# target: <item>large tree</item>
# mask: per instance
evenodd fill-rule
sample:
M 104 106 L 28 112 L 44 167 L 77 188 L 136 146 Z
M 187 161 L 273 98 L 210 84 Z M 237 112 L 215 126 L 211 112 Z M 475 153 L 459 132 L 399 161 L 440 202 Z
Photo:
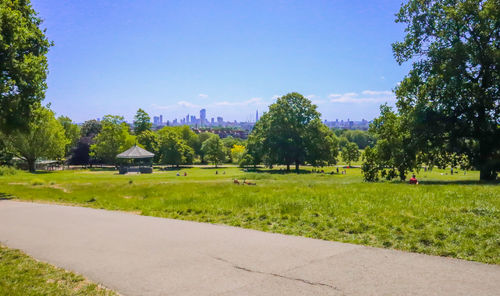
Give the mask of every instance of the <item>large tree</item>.
M 53 158 L 58 159 L 64 156 L 66 145 L 71 141 L 65 137 L 65 131 L 63 127 L 55 117 L 53 112 L 47 108 L 40 106 L 32 110 L 32 115 L 28 123 L 27 131 L 23 132 L 14 133 L 6 137 L 8 144 L 17 156 L 23 159 L 27 162 L 30 173 L 36 170 L 35 164 L 36 160 L 40 158 Z
M 29 0 L 20 1 L 16 0 L 1 0 L 0 5 L 0 131 L 8 133 L 18 129 L 27 131 L 33 108 L 37 108 L 34 104 L 44 99 L 47 86 L 45 82 L 48 70 L 46 55 L 51 44 L 45 35 L 45 31 L 40 28 L 42 21 L 32 7 Z
M 141 133 L 148 130 L 151 130 L 152 125 L 150 117 L 144 110 L 140 109 L 139 108 L 134 118 L 133 127 L 134 125 L 134 131 L 135 135 L 139 135 Z
M 113 164 L 116 162 L 116 155 L 128 149 L 134 145 L 135 141 L 135 137 L 129 134 L 129 127 L 121 116 L 105 115 L 102 121 L 102 129 L 98 135 L 94 139 L 96 143 L 90 146 L 91 156 L 101 160 L 106 163 Z
M 164 164 L 173 165 L 178 167 L 182 164 L 187 164 L 192 163 L 194 155 L 194 151 L 181 136 L 180 130 L 174 127 L 163 127 L 158 133 L 159 149 L 158 147 L 159 153 L 160 163 Z
M 249 161 L 255 163 L 261 159 L 266 165 L 281 164 L 286 165 L 289 171 L 290 165 L 295 164 L 296 170 L 299 171 L 299 165 L 307 161 L 313 164 L 323 161 L 332 161 L 332 150 L 321 149 L 328 153 L 318 153 L 321 146 L 328 146 L 328 143 L 318 142 L 329 140 L 325 135 L 325 129 L 320 127 L 324 124 L 319 122 L 320 114 L 316 109 L 317 107 L 308 99 L 297 93 L 290 93 L 277 99 L 276 103 L 271 105 L 268 112 L 262 116 L 253 129 L 248 141 L 248 145 Z M 310 141 L 314 138 L 314 144 Z
M 498 0 L 443 0 L 437 1 L 407 0 L 402 6 L 395 21 L 406 25 L 404 41 L 392 44 L 395 57 L 399 64 L 412 61 L 412 69 L 396 89 L 398 111 L 411 122 L 410 128 L 413 138 L 422 153 L 454 153 L 467 155 L 473 165 L 480 170 L 480 180 L 493 180 L 500 169 L 500 7 Z
M 213 135 L 210 137 L 202 143 L 202 148 L 200 149 L 204 152 L 206 159 L 214 163 L 215 167 L 217 167 L 219 163 L 223 162 L 225 160 L 226 156 L 226 149 L 222 141 L 218 135 Z

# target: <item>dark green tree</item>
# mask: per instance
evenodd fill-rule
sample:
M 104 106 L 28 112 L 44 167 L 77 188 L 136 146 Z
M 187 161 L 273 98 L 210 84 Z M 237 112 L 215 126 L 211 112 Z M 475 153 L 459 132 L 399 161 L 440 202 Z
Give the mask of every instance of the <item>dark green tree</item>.
M 69 117 L 65 116 L 61 116 L 57 118 L 59 122 L 63 127 L 65 132 L 66 137 L 69 141 L 65 148 L 65 153 L 66 157 L 70 153 L 71 149 L 75 147 L 78 142 L 80 138 L 80 129 L 78 125 L 72 122 L 72 121 Z
M 143 132 L 149 130 L 151 130 L 152 125 L 150 117 L 144 110 L 140 109 L 139 108 L 134 118 L 133 126 L 134 134 L 138 135 Z
M 206 140 L 202 143 L 202 151 L 204 152 L 206 159 L 214 163 L 215 167 L 217 167 L 219 163 L 223 162 L 225 160 L 226 156 L 226 149 L 223 143 L 218 135 L 212 135 L 211 137 Z
M 135 136 L 130 135 L 129 131 L 129 127 L 121 116 L 105 115 L 102 121 L 102 131 L 94 138 L 95 144 L 90 145 L 91 155 L 93 157 L 99 159 L 109 164 L 116 164 L 116 155 L 128 149 L 134 145 L 136 140 Z
M 29 0 L 20 1 L 16 0 L 1 0 L 0 5 L 0 130 L 7 134 L 18 128 L 27 132 L 34 105 L 44 99 L 46 87 L 46 78 L 48 69 L 46 55 L 51 44 L 45 35 L 45 31 L 40 28 L 42 21 L 32 7 Z
M 357 161 L 358 161 L 361 153 L 360 153 L 358 145 L 356 143 L 350 142 L 343 148 L 342 149 L 342 158 L 344 162 L 345 162 L 350 166 L 352 162 Z
M 146 130 L 141 133 L 137 136 L 137 141 L 141 146 L 142 144 L 143 148 L 155 154 L 154 158 L 153 159 L 154 162 L 158 162 L 160 158 L 159 151 L 159 138 L 158 134 L 150 130 Z
M 443 153 L 455 153 L 468 156 L 471 163 L 480 170 L 480 180 L 494 180 L 500 167 L 500 5 L 498 0 L 449 0 L 431 1 L 409 0 L 404 2 L 397 16 L 396 22 L 406 24 L 404 41 L 393 43 L 393 52 L 398 63 L 412 62 L 412 69 L 396 89 L 397 105 L 401 115 L 408 118 L 412 136 L 421 153 L 431 154 L 431 158 Z
M 81 134 L 81 137 L 89 137 L 93 138 L 94 137 L 100 132 L 102 128 L 102 124 L 98 121 L 94 119 L 92 119 L 84 122 L 80 130 Z
M 176 166 L 178 167 L 182 164 L 188 164 L 192 163 L 194 156 L 194 151 L 186 142 L 181 136 L 178 128 L 172 127 L 163 127 L 158 133 L 159 147 L 159 151 L 160 163 L 165 164 Z

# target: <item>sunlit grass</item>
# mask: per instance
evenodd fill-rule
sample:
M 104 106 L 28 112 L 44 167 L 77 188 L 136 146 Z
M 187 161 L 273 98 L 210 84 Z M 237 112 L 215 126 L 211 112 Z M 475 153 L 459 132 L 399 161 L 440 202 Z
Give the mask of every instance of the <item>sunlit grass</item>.
M 112 171 L 65 171 L 35 174 L 21 173 L 16 175 L 0 177 L 0 194 L 26 200 L 46 201 L 79 205 L 106 209 L 130 211 L 147 215 L 224 224 L 267 231 L 388 248 L 500 264 L 500 185 L 477 182 L 478 172 L 461 173 L 450 176 L 448 171 L 437 170 L 417 173 L 421 184 L 416 186 L 398 182 L 365 183 L 359 169 L 346 169 L 346 174 L 336 174 L 336 168 L 324 168 L 325 173 L 310 173 L 311 168 L 307 168 L 299 174 L 286 174 L 278 168 L 256 172 L 245 172 L 236 167 L 216 168 L 190 168 L 168 171 L 157 171 L 150 175 L 119 175 Z M 255 182 L 257 186 L 235 185 L 233 179 Z
M 115 293 L 88 281 L 81 276 L 50 265 L 42 262 L 37 261 L 21 252 L 17 250 L 9 249 L 0 245 L 0 295 L 18 296 L 41 295 L 82 295 L 116 295 Z

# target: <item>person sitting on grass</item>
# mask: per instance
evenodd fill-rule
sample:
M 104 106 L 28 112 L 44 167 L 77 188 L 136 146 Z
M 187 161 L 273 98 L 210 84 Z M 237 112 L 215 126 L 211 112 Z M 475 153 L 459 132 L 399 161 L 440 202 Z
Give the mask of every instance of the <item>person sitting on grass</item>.
M 415 174 L 413 174 L 409 181 L 409 184 L 413 184 L 417 185 L 418 184 L 418 180 L 416 178 Z

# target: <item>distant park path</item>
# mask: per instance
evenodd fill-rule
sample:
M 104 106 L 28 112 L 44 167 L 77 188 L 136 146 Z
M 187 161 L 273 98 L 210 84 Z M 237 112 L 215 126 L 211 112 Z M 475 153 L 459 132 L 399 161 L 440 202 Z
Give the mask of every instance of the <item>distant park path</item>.
M 0 204 L 0 242 L 8 247 L 17 248 L 38 259 L 79 273 L 124 295 L 479 295 L 500 295 L 500 266 L 418 254 L 262 232 L 226 226 L 141 216 L 127 213 L 66 206 L 9 201 L 3 200 Z

